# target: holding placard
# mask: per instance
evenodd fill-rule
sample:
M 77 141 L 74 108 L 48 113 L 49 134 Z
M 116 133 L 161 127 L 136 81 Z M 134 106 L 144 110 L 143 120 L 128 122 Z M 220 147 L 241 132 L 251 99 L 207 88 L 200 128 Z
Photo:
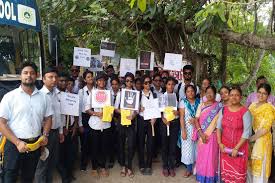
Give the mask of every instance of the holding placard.
M 74 116 L 79 116 L 79 95 L 77 94 L 68 93 L 62 92 L 60 101 L 61 103 L 61 114 L 69 115 Z
M 120 65 L 120 76 L 123 77 L 124 77 L 127 72 L 130 72 L 135 75 L 136 69 L 136 59 L 131 59 L 121 58 Z
M 121 106 L 120 106 L 122 109 L 137 110 L 139 109 L 139 100 L 140 92 L 135 90 L 122 89 L 121 94 Z
M 92 105 L 92 108 L 103 108 L 105 106 L 110 106 L 111 104 L 111 95 L 110 90 L 100 90 L 94 89 L 96 90 L 92 90 L 92 99 L 91 97 L 92 103 L 91 101 Z
M 100 55 L 103 56 L 114 57 L 115 55 L 115 53 L 116 43 L 112 42 L 105 41 L 101 41 L 100 50 Z
M 74 52 L 73 65 L 78 66 L 86 67 L 90 67 L 91 61 L 91 49 L 85 48 L 74 47 Z
M 181 71 L 182 67 L 182 58 L 183 58 L 182 54 L 165 53 L 164 66 L 164 70 L 170 70 L 177 71 Z
M 146 103 L 142 105 L 144 105 L 144 120 L 154 119 L 159 118 L 161 118 L 161 111 L 159 109 L 159 101 L 156 97 L 156 99 L 150 100 L 146 100 L 145 99 Z
M 138 70 L 153 70 L 154 64 L 154 52 L 141 51 L 140 54 L 139 58 L 138 59 Z

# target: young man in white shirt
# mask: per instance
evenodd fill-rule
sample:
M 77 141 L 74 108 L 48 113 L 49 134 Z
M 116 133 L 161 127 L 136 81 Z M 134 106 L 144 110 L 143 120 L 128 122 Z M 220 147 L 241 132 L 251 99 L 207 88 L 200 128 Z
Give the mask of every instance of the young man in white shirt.
M 16 182 L 19 170 L 21 173 L 21 182 L 28 183 L 32 182 L 33 180 L 37 164 L 41 153 L 40 148 L 31 152 L 29 148 L 25 145 L 28 143 L 33 143 L 38 140 L 38 139 L 41 134 L 41 130 L 43 130 L 44 139 L 40 145 L 43 146 L 47 145 L 48 141 L 48 135 L 51 127 L 53 111 L 50 100 L 41 92 L 35 87 L 35 81 L 38 76 L 37 67 L 34 63 L 26 62 L 22 64 L 21 77 L 21 86 L 18 88 L 6 94 L 3 98 L 0 104 L 0 131 L 7 139 L 4 152 L 4 166 L 3 183 L 11 183 Z
M 58 80 L 58 75 L 57 71 L 53 68 L 50 68 L 46 69 L 43 75 L 43 81 L 44 85 L 40 91 L 50 98 L 51 100 L 54 112 L 52 120 L 52 126 L 48 137 L 49 141 L 48 145 L 46 147 L 48 148 L 49 152 L 49 157 L 44 161 L 40 160 L 37 167 L 35 178 L 37 182 L 42 183 L 46 182 L 49 183 L 53 182 L 53 172 L 57 165 L 59 157 L 59 144 L 64 142 L 64 136 L 63 134 L 64 120 L 61 119 L 64 117 L 61 113 L 61 91 L 56 88 Z

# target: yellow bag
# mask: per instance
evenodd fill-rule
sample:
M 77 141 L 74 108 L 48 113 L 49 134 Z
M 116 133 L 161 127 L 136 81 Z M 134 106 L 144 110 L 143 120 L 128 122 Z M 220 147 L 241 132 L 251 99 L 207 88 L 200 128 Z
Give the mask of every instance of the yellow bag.
M 33 151 L 37 150 L 40 146 L 40 143 L 44 140 L 44 136 L 40 136 L 40 138 L 34 143 L 25 145 L 29 148 L 29 151 Z
M 131 115 L 131 111 L 129 110 L 121 109 L 121 125 L 124 126 L 131 125 L 131 120 L 127 119 L 127 117 Z
M 103 109 L 103 114 L 102 121 L 105 122 L 111 122 L 112 120 L 112 116 L 114 112 L 114 107 L 112 106 L 104 106 Z
M 173 110 L 173 107 L 169 106 L 167 107 L 165 107 L 164 111 L 164 115 L 166 116 L 164 116 L 168 122 L 172 121 L 176 118 L 175 117 Z

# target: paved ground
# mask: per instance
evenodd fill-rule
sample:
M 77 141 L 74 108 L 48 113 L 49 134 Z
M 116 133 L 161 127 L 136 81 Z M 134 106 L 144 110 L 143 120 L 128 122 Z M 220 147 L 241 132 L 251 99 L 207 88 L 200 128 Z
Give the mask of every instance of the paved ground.
M 134 172 L 135 170 L 135 174 L 134 178 L 124 177 L 120 177 L 120 168 L 117 162 L 116 161 L 115 167 L 109 171 L 111 175 L 107 178 L 98 178 L 96 179 L 91 176 L 91 171 L 90 167 L 86 172 L 77 171 L 75 174 L 76 179 L 75 183 L 126 183 L 130 182 L 131 183 L 196 183 L 194 175 L 189 178 L 185 178 L 181 175 L 183 175 L 184 167 L 182 166 L 176 170 L 176 177 L 173 178 L 169 177 L 164 177 L 161 173 L 162 169 L 161 168 L 161 162 L 154 162 L 153 165 L 153 175 L 151 176 L 145 176 L 141 175 L 138 169 L 138 167 L 135 167 Z M 55 182 L 57 183 L 61 183 L 61 182 L 58 175 L 56 175 L 55 178 Z M 135 165 L 137 165 L 137 161 L 135 157 L 134 164 Z

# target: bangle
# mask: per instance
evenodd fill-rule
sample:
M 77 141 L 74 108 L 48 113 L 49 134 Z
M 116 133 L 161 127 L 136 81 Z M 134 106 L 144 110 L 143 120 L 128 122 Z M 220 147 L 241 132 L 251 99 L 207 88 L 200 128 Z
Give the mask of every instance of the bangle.
M 198 128 L 197 131 L 197 132 L 201 130 L 202 130 L 202 128 Z

